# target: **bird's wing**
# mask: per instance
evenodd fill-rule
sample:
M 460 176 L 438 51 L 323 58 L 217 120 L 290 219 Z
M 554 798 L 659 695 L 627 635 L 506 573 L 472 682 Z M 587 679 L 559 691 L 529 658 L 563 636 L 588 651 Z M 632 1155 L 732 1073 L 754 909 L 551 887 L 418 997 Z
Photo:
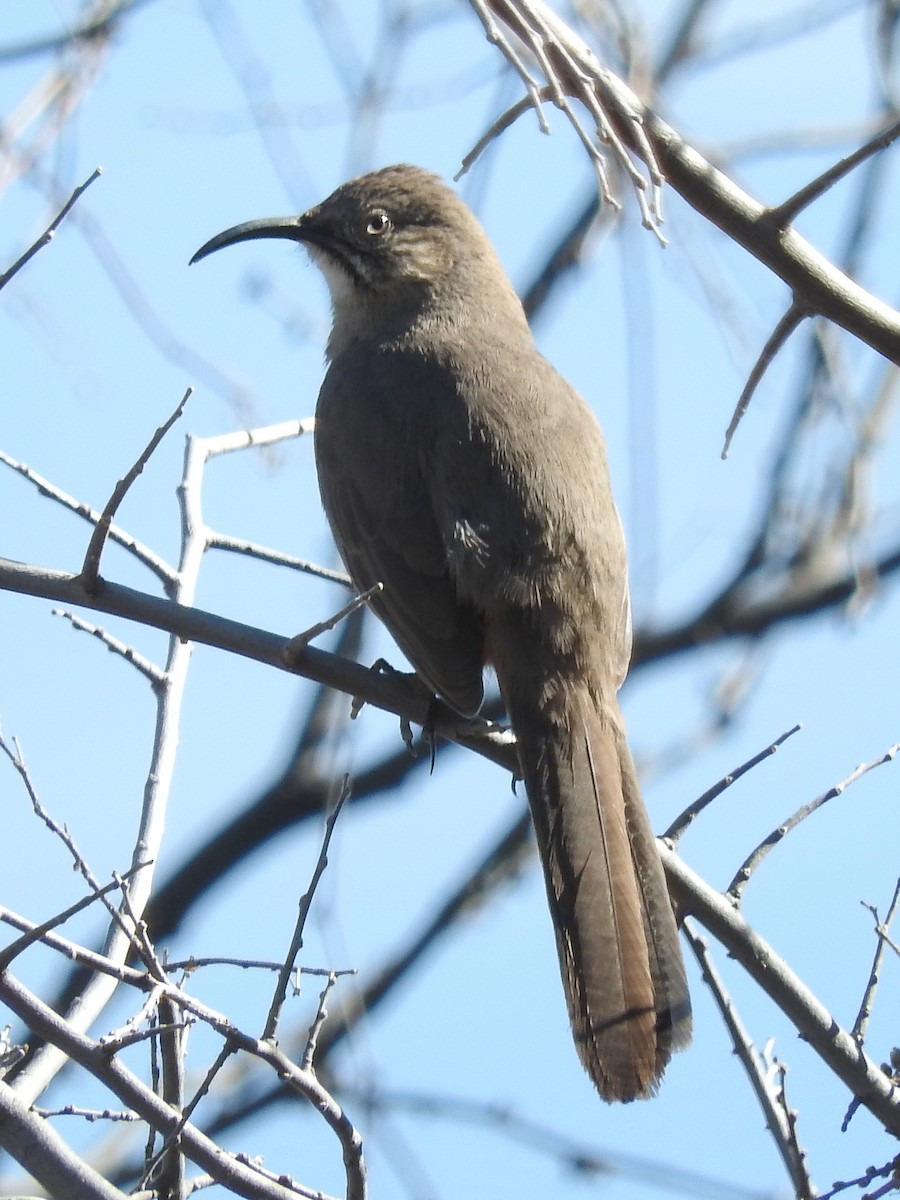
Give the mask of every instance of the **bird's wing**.
M 370 602 L 423 680 L 457 710 L 469 716 L 477 712 L 483 696 L 482 667 L 484 661 L 481 622 L 473 608 L 459 601 L 430 501 L 417 415 L 422 401 L 421 381 L 415 372 L 405 381 L 402 371 L 394 374 L 388 390 L 380 373 L 358 359 L 355 363 L 338 360 L 329 370 L 320 392 L 316 424 L 316 456 L 322 501 L 340 553 L 358 589 L 365 590 L 380 582 L 384 588 Z

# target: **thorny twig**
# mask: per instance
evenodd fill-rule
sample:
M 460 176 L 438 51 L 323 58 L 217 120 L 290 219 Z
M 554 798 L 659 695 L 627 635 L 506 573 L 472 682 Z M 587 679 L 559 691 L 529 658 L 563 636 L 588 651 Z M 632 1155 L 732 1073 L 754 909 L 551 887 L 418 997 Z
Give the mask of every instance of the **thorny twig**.
M 131 940 L 134 936 L 127 926 L 120 911 L 109 900 L 107 894 L 110 889 L 102 886 L 94 875 L 67 828 L 59 824 L 42 805 L 16 738 L 12 738 L 12 746 L 0 735 L 0 750 L 9 760 L 21 778 L 35 814 L 68 850 L 74 865 L 94 895 L 104 905 L 112 919 Z M 129 873 L 132 877 L 151 865 L 145 862 L 133 868 Z M 123 876 L 116 879 L 116 885 L 125 892 Z
M 52 240 L 59 226 L 83 193 L 102 173 L 102 168 L 97 167 L 83 183 L 76 187 L 57 215 L 39 238 L 4 272 L 0 274 L 0 290 L 4 287 L 17 272 L 22 269 L 35 254 Z
M 776 845 L 805 819 L 829 801 L 841 795 L 854 783 L 870 771 L 893 760 L 900 751 L 900 742 L 890 747 L 880 758 L 861 764 L 844 779 L 793 813 L 789 818 L 770 833 L 751 853 L 744 861 L 726 890 L 728 895 L 739 901 L 753 872 Z
M 290 977 L 294 969 L 294 960 L 302 947 L 305 924 L 316 889 L 327 865 L 328 850 L 337 820 L 350 792 L 349 776 L 345 775 L 333 807 L 327 816 L 320 850 L 309 885 L 299 904 L 298 916 L 291 942 L 280 973 L 262 1036 L 264 1041 L 275 1039 L 279 1017 L 286 997 Z
M 292 663 L 298 652 L 302 652 L 313 640 L 336 627 L 339 623 L 367 604 L 369 600 L 383 590 L 383 583 L 379 582 L 358 595 L 328 618 L 315 624 L 308 629 L 290 639 L 284 651 L 287 662 Z
M 129 489 L 138 477 L 167 432 L 181 416 L 193 390 L 189 387 L 171 415 L 155 432 L 137 459 L 122 479 L 118 481 L 96 525 L 89 542 L 82 567 L 81 578 L 86 591 L 93 593 L 99 587 L 99 566 L 103 548 L 107 539 L 112 519 Z
M 683 931 L 700 966 L 706 983 L 723 1019 L 736 1055 L 742 1064 L 762 1110 L 768 1128 L 793 1186 L 797 1200 L 807 1200 L 815 1194 L 806 1166 L 806 1155 L 799 1145 L 794 1117 L 786 1103 L 783 1082 L 784 1068 L 773 1059 L 758 1052 L 711 957 L 706 941 L 695 932 L 690 921 L 685 921 Z
M 800 212 L 868 158 L 885 149 L 900 136 L 900 121 L 894 121 L 885 128 L 876 133 L 862 146 L 833 165 L 786 200 L 769 210 L 768 217 L 777 228 L 786 228 Z
M 129 870 L 117 876 L 113 882 L 107 884 L 63 910 L 39 925 L 30 925 L 22 936 L 0 951 L 0 973 L 8 967 L 18 955 L 30 946 L 39 942 L 49 945 L 53 942 L 46 937 L 53 929 L 61 925 L 102 897 L 122 888 L 124 883 L 144 868 L 144 864 L 137 864 Z M 0 919 L 15 925 L 8 910 L 0 907 Z
M 69 610 L 54 609 L 52 614 L 69 621 L 75 630 L 86 633 L 94 637 L 112 653 L 120 657 L 138 670 L 150 683 L 155 688 L 160 687 L 165 681 L 165 675 L 156 664 L 142 655 L 132 646 L 115 637 L 101 626 L 90 623 Z
M 693 822 L 708 805 L 745 774 L 757 766 L 765 759 L 775 754 L 782 744 L 801 729 L 801 725 L 796 724 L 777 738 L 764 749 L 725 776 L 681 812 L 669 826 L 662 836 L 666 840 L 675 845 Z
M 724 461 L 728 456 L 732 440 L 742 419 L 746 413 L 753 395 L 765 372 L 793 332 L 810 313 L 803 305 L 794 302 L 779 321 L 764 346 L 745 383 L 726 431 L 721 456 Z

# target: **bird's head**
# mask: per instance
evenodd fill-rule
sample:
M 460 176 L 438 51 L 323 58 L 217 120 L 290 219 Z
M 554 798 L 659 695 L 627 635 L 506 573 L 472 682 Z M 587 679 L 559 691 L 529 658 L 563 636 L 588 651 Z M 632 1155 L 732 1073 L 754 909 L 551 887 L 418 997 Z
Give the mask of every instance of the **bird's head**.
M 305 244 L 329 285 L 337 323 L 366 309 L 385 323 L 404 313 L 421 315 L 437 300 L 443 309 L 457 301 L 496 308 L 498 299 L 519 309 L 513 290 L 482 227 L 463 201 L 436 176 L 412 165 L 386 167 L 343 184 L 323 202 L 298 216 L 250 221 L 227 230 L 210 239 L 191 259 L 192 263 L 225 246 L 255 238 L 285 238 Z

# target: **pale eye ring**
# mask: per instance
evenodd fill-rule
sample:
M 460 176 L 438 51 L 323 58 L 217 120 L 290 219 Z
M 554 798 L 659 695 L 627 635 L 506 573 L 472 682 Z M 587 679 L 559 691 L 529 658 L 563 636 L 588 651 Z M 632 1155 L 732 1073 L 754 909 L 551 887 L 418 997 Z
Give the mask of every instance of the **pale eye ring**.
M 392 223 L 388 215 L 384 210 L 376 209 L 369 214 L 366 226 L 366 233 L 371 236 L 376 237 L 383 235 L 392 227 Z

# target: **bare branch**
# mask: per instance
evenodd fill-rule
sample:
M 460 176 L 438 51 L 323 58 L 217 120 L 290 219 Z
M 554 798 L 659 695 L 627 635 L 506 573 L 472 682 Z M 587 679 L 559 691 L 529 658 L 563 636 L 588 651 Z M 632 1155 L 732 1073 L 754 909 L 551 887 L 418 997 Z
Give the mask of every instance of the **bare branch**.
M 295 570 L 349 588 L 353 586 L 350 577 L 345 572 L 329 569 L 285 553 L 240 538 L 209 531 L 207 537 L 207 545 L 209 549 L 218 549 L 255 558 L 261 561 Z
M 646 1188 L 698 1196 L 711 1195 L 718 1200 L 780 1200 L 778 1189 L 760 1189 L 721 1180 L 713 1181 L 706 1175 L 680 1169 L 672 1163 L 643 1156 L 627 1155 L 580 1140 L 567 1129 L 556 1129 L 529 1118 L 510 1105 L 430 1092 L 401 1091 L 379 1087 L 354 1088 L 346 1085 L 342 1090 L 375 1114 L 400 1112 L 430 1118 L 441 1117 L 474 1126 L 481 1132 L 489 1130 L 526 1148 L 529 1153 L 539 1153 L 554 1161 L 566 1176 L 604 1188 L 615 1180 L 633 1180 Z
M 102 886 L 93 873 L 68 829 L 57 822 L 43 806 L 30 775 L 18 742 L 14 738 L 12 745 L 0 735 L 0 751 L 5 755 L 21 778 L 35 814 L 58 840 L 63 844 L 71 857 L 74 865 L 91 890 L 93 897 L 101 901 L 114 922 L 125 928 L 120 914 L 107 898 L 107 894 L 111 889 Z M 149 864 L 144 863 L 130 873 L 137 874 L 139 870 L 147 868 Z M 122 886 L 121 879 L 117 879 L 115 885 L 119 890 Z
M 289 667 L 283 657 L 288 638 L 107 581 L 98 596 L 87 595 L 76 574 L 29 566 L 0 558 L 0 588 L 125 617 L 174 634 L 179 640 L 194 641 L 224 649 L 335 688 L 350 696 L 363 696 L 367 702 L 419 725 L 430 724 L 438 735 L 477 749 L 480 754 L 512 770 L 516 767 L 514 746 L 506 734 L 485 722 L 465 720 L 440 702 L 430 702 L 427 693 L 409 677 L 399 673 L 388 676 L 308 645 Z
M 48 1195 L 79 1200 L 127 1200 L 126 1194 L 115 1188 L 73 1151 L 48 1121 L 29 1109 L 8 1085 L 0 1080 L 0 1126 L 3 1148 L 47 1189 Z
M 775 754 L 782 744 L 801 729 L 801 725 L 797 724 L 782 734 L 772 743 L 724 777 L 678 815 L 661 837 L 676 846 L 684 833 L 708 805 L 745 774 L 761 763 L 765 759 Z
M 773 1139 L 791 1182 L 796 1200 L 810 1200 L 815 1194 L 806 1166 L 806 1155 L 799 1146 L 793 1121 L 789 1118 L 784 1101 L 783 1088 L 774 1088 L 774 1063 L 765 1061 L 754 1045 L 718 972 L 705 940 L 694 932 L 690 922 L 684 922 L 684 933 L 700 965 L 704 978 L 728 1031 L 736 1055 L 743 1066 L 764 1116 L 765 1124 Z
M 459 169 L 454 176 L 454 181 L 458 181 L 468 172 L 490 143 L 496 139 L 512 125 L 521 116 L 531 108 L 535 108 L 542 120 L 542 108 L 536 108 L 535 96 L 538 101 L 551 98 L 551 88 L 546 85 L 537 91 L 535 95 L 529 94 L 521 99 L 493 122 L 463 158 Z M 476 3 L 476 8 L 481 17 L 482 5 Z M 543 132 L 549 132 L 548 126 Z
M 310 1027 L 306 1045 L 301 1062 L 301 1069 L 308 1071 L 314 1071 L 314 1061 L 320 1032 L 328 1015 L 326 1003 L 328 997 L 337 980 L 337 975 L 331 972 L 320 994 L 319 1001 L 314 1019 Z
M 644 225 L 664 241 L 660 228 L 662 220 L 661 201 L 662 176 L 653 148 L 640 127 L 639 109 L 622 103 L 622 96 L 599 90 L 597 80 L 605 71 L 586 43 L 541 0 L 470 0 L 486 29 L 489 40 L 496 44 L 525 84 L 534 107 L 541 115 L 544 94 L 493 19 L 497 17 L 523 41 L 539 63 L 552 102 L 563 111 L 586 150 L 596 174 L 599 193 L 604 203 L 619 208 L 610 184 L 606 160 L 600 148 L 581 123 L 569 100 L 576 97 L 591 113 L 599 143 L 610 146 L 615 163 L 631 182 Z M 637 156 L 645 169 L 636 166 L 629 149 Z M 629 136 L 623 135 L 622 126 L 629 125 Z
M 78 1063 L 109 1088 L 128 1107 L 139 1113 L 144 1120 L 164 1134 L 175 1131 L 181 1117 L 116 1058 L 110 1056 L 101 1044 L 80 1033 L 40 1000 L 32 995 L 7 971 L 0 979 L 0 997 L 39 1036 L 59 1047 L 69 1058 Z M 218 1146 L 189 1122 L 180 1131 L 185 1153 L 219 1182 L 239 1195 L 266 1200 L 295 1200 L 302 1192 L 271 1181 Z
M 770 217 L 778 228 L 786 228 L 802 210 L 822 195 L 866 159 L 888 147 L 900 136 L 900 121 L 894 121 L 867 141 L 864 145 L 835 164 L 801 189 L 791 197 L 770 210 Z
M 172 1131 L 166 1138 L 161 1149 L 148 1165 L 141 1179 L 141 1187 L 148 1186 L 158 1162 L 167 1149 L 172 1146 L 202 1099 L 207 1095 L 212 1084 L 229 1058 L 236 1052 L 236 1048 L 231 1042 L 226 1040 L 191 1100 L 183 1109 L 177 1129 Z
M 307 630 L 293 637 L 285 648 L 285 655 L 289 664 L 293 661 L 293 657 L 300 651 L 304 649 L 314 640 L 324 633 L 329 632 L 349 616 L 366 606 L 369 600 L 383 590 L 384 584 L 379 582 L 363 592 L 355 596 L 350 602 L 324 621 L 318 622 Z
M 38 492 L 94 525 L 100 520 L 101 514 L 63 491 L 33 470 L 26 464 L 16 461 L 0 449 L 0 462 L 22 476 L 36 488 Z M 152 571 L 168 590 L 177 578 L 177 572 L 159 556 L 118 526 L 111 525 L 108 532 L 110 539 L 121 545 L 131 553 L 135 559 Z
M 4 287 L 15 274 L 25 266 L 27 262 L 52 240 L 60 224 L 84 192 L 102 173 L 102 168 L 97 167 L 85 181 L 76 188 L 51 223 L 40 237 L 4 272 L 0 274 L 0 290 Z
M 24 935 L 0 951 L 0 973 L 12 964 L 15 958 L 30 946 L 39 942 L 49 945 L 54 943 L 46 937 L 50 931 L 59 926 L 97 901 L 100 897 L 122 888 L 123 882 L 143 869 L 143 864 L 138 864 L 125 874 L 78 901 L 46 921 L 38 925 L 26 924 Z M 15 925 L 14 915 L 4 908 L 0 907 L 0 921 Z
M 832 1200 L 836 1196 L 850 1189 L 870 1188 L 875 1179 L 886 1179 L 886 1183 L 880 1188 L 865 1193 L 866 1200 L 872 1200 L 896 1191 L 896 1174 L 900 1165 L 900 1159 L 895 1158 L 880 1166 L 870 1166 L 857 1178 L 839 1181 L 835 1183 L 833 1187 L 819 1196 L 819 1200 Z
M 265 426 L 204 438 L 193 437 L 199 452 L 203 457 L 214 457 L 222 454 L 238 452 L 250 448 L 257 448 L 276 444 L 280 442 L 311 434 L 314 429 L 314 418 L 308 417 Z
M 822 1003 L 791 970 L 787 963 L 748 923 L 731 899 L 715 891 L 698 876 L 666 844 L 660 843 L 660 851 L 674 898 L 683 911 L 693 915 L 717 938 L 780 1009 L 831 1070 L 887 1130 L 900 1135 L 900 1090 L 881 1068 L 868 1057 L 851 1034 L 842 1028 Z
M 472 6 L 484 26 L 487 40 L 498 48 L 512 68 L 522 81 L 528 94 L 528 105 L 534 108 L 541 132 L 549 135 L 550 128 L 545 116 L 542 103 L 543 97 L 541 89 L 531 75 L 524 62 L 499 27 L 493 16 L 490 0 L 472 0 Z
M 729 896 L 739 901 L 752 874 L 772 849 L 781 842 L 788 833 L 827 802 L 841 795 L 855 782 L 870 771 L 893 760 L 900 752 L 900 743 L 892 746 L 878 759 L 860 765 L 844 779 L 799 809 L 789 818 L 770 833 L 744 861 L 726 891 Z
M 155 432 L 138 458 L 123 478 L 119 480 L 96 525 L 88 545 L 81 572 L 85 588 L 88 592 L 95 592 L 99 585 L 99 566 L 103 548 L 107 538 L 112 519 L 129 489 L 138 477 L 167 432 L 181 416 L 193 390 L 189 387 L 171 415 Z
M 703 157 L 660 118 L 645 109 L 645 127 L 652 140 L 667 179 L 689 204 L 780 277 L 792 291 L 794 302 L 835 322 L 896 364 L 900 364 L 900 313 L 866 291 L 813 247 L 792 228 L 778 230 L 769 219 L 769 211 Z M 610 76 L 608 83 L 619 92 L 625 86 Z
M 198 957 L 166 963 L 169 973 L 180 969 L 189 973 L 202 968 L 212 966 L 233 966 L 245 970 L 264 970 L 270 972 L 279 972 L 283 965 L 283 961 L 242 959 L 219 956 Z M 357 968 L 339 968 L 295 966 L 293 974 L 321 977 L 352 975 L 357 974 Z M 4 911 L 0 908 L 0 918 Z
M 154 1027 L 158 1040 L 160 1062 L 162 1077 L 161 1097 L 176 1111 L 182 1113 L 182 1128 L 187 1119 L 184 1108 L 186 1042 L 189 1023 L 179 1019 L 178 1009 L 170 996 L 162 996 L 160 1002 L 158 1019 Z M 168 1134 L 155 1160 L 141 1181 L 142 1186 L 151 1185 L 165 1200 L 185 1200 L 185 1160 L 180 1150 L 180 1131 Z
M 154 687 L 158 687 L 165 681 L 165 675 L 153 662 L 141 655 L 131 646 L 112 635 L 102 627 L 88 622 L 70 611 L 55 609 L 53 615 L 62 617 L 70 622 L 74 629 L 87 633 L 96 638 L 112 653 L 121 657 L 136 668 Z
M 896 955 L 900 956 L 900 946 L 889 937 L 890 925 L 900 905 L 900 880 L 898 878 L 886 916 L 883 922 L 879 919 L 877 911 L 872 905 L 865 905 L 872 914 L 876 924 L 877 942 L 869 977 L 853 1027 L 853 1033 L 860 1043 L 864 1044 L 869 1021 L 880 976 L 886 947 L 890 946 Z
M 20 43 L 0 47 L 0 64 L 34 56 L 55 53 L 79 42 L 88 42 L 110 35 L 123 16 L 133 9 L 145 4 L 149 0 L 114 0 L 114 2 L 95 6 L 95 13 L 89 13 L 81 24 L 73 28 L 66 28 L 63 32 L 36 38 Z
M 790 336 L 803 320 L 810 315 L 803 307 L 795 303 L 791 305 L 779 321 L 764 346 L 746 381 L 727 429 L 721 454 L 723 460 L 727 458 L 733 437 L 748 408 L 753 394 L 767 369 Z
M 294 962 L 303 945 L 303 935 L 306 922 L 314 895 L 328 862 L 327 854 L 338 817 L 350 793 L 349 777 L 345 775 L 333 807 L 327 816 L 320 850 L 308 888 L 301 899 L 293 936 L 280 973 L 263 1032 L 263 1040 L 273 1040 L 276 1035 L 278 1022 L 285 999 L 290 976 L 294 969 Z
M 85 948 L 30 921 L 26 918 L 0 905 L 0 923 L 7 924 L 29 935 L 30 941 L 37 941 L 59 953 L 72 961 L 87 967 L 91 970 L 108 974 L 114 979 L 142 988 L 146 987 L 148 978 L 146 973 L 114 962 L 103 955 Z M 45 924 L 55 925 L 57 918 L 53 918 Z M 0 964 L 5 970 L 6 964 L 0 958 Z

